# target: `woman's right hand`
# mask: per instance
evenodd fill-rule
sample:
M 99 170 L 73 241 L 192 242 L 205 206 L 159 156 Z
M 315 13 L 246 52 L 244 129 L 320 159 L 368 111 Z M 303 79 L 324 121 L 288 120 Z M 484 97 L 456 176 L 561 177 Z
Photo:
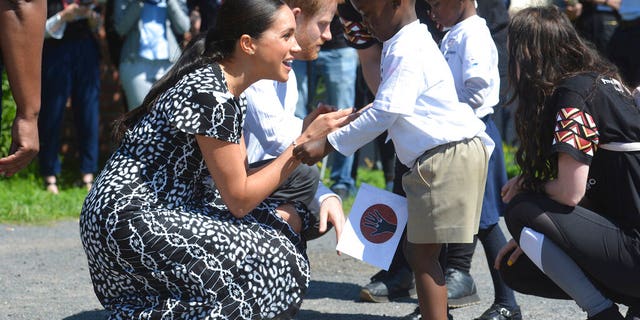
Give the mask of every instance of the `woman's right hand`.
M 503 258 L 507 253 L 512 252 L 507 262 L 507 265 L 510 266 L 514 264 L 517 260 L 523 253 L 522 249 L 518 246 L 517 242 L 513 238 L 507 243 L 503 247 L 498 253 L 494 262 L 494 268 L 499 271 L 500 265 Z
M 507 181 L 507 183 L 502 187 L 501 192 L 502 202 L 506 203 L 510 202 L 513 197 L 519 193 L 520 193 L 521 189 L 522 180 L 521 176 L 516 176 Z

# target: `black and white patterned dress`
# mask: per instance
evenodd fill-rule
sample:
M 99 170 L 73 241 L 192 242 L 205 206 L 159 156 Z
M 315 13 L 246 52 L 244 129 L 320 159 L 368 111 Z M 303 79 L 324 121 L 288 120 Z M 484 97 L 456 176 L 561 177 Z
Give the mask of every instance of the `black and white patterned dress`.
M 309 281 L 309 266 L 305 251 L 305 242 L 276 214 L 275 208 L 282 203 L 269 198 L 243 219 L 237 219 L 228 211 L 212 181 L 195 139 L 196 133 L 235 143 L 240 141 L 246 105 L 244 97 L 234 98 L 228 90 L 219 66 L 213 64 L 191 72 L 160 97 L 152 111 L 127 133 L 120 147 L 112 156 L 97 179 L 83 206 L 80 222 L 81 235 L 95 292 L 104 307 L 112 312 L 110 319 L 289 319 L 298 311 Z M 294 203 L 306 227 L 308 212 L 302 204 Z

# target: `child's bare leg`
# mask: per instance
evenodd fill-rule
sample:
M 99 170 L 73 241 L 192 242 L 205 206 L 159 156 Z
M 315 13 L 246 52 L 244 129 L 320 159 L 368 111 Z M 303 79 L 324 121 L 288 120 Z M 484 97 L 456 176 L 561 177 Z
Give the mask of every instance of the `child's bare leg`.
M 427 320 L 447 320 L 447 292 L 445 282 L 445 278 L 439 260 L 439 255 L 442 244 L 418 244 L 407 242 L 405 244 L 405 254 L 414 274 L 416 282 L 416 287 L 422 319 Z
M 284 204 L 276 208 L 277 213 L 292 227 L 295 232 L 300 233 L 302 226 L 302 221 L 295 208 L 292 204 Z

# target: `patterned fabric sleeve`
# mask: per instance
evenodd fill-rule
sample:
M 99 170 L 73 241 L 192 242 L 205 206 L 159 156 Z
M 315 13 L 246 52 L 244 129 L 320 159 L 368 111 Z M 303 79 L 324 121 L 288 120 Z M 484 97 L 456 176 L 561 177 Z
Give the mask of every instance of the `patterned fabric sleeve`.
M 582 97 L 576 93 L 564 90 L 558 92 L 556 109 L 560 111 L 556 113 L 553 143 L 553 151 L 566 153 L 570 155 L 579 162 L 589 165 L 599 143 L 599 132 L 595 120 L 588 112 Z
M 366 49 L 379 42 L 378 40 L 373 37 L 367 28 L 363 25 L 361 16 L 350 3 L 348 0 L 344 3 L 338 5 L 338 12 L 344 31 L 344 36 L 347 41 L 347 45 L 356 49 Z
M 165 103 L 171 105 L 166 108 L 169 121 L 175 128 L 189 134 L 202 135 L 233 143 L 240 143 L 242 122 L 246 103 L 246 99 L 235 99 L 228 91 L 222 80 L 222 75 L 216 69 L 212 74 L 211 69 L 200 69 L 190 75 L 191 79 L 183 85 L 179 85 L 170 90 L 165 96 L 169 97 Z

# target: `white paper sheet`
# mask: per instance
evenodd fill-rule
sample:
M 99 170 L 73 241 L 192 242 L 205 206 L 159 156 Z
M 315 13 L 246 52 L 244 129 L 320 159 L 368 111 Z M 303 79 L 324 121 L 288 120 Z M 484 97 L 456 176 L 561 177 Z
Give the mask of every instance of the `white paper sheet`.
M 364 183 L 360 187 L 353 204 L 346 224 L 337 245 L 337 250 L 387 271 L 393 257 L 407 222 L 407 203 L 406 198 Z

